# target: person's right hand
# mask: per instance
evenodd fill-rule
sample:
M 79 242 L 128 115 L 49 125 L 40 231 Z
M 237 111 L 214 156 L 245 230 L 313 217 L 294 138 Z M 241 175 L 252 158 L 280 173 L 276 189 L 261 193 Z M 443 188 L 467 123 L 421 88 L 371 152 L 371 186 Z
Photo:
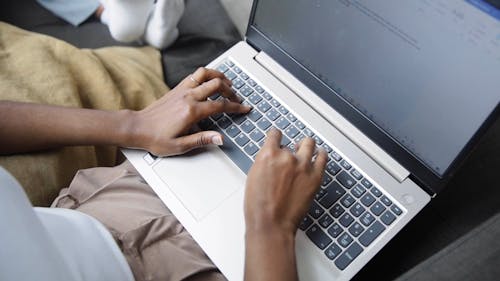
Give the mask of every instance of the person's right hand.
M 315 141 L 310 138 L 305 138 L 299 145 L 294 155 L 289 149 L 280 147 L 281 135 L 280 131 L 273 129 L 268 132 L 266 143 L 255 159 L 255 163 L 248 173 L 245 201 L 245 215 L 247 231 L 265 231 L 276 230 L 281 233 L 294 235 L 302 219 L 306 213 L 316 192 L 319 187 L 327 160 L 327 154 L 321 148 L 313 161 L 313 155 L 315 151 Z

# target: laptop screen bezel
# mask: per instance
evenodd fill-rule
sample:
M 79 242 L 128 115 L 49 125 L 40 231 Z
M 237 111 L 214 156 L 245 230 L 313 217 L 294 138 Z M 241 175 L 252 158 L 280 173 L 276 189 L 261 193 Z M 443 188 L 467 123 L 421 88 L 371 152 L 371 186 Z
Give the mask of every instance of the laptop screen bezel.
M 498 102 L 495 108 L 481 126 L 463 148 L 447 169 L 442 176 L 437 175 L 433 170 L 428 167 L 388 134 L 341 97 L 341 96 L 308 71 L 263 33 L 254 25 L 255 13 L 259 0 L 254 0 L 246 35 L 246 41 L 258 51 L 263 51 L 277 62 L 315 93 L 325 102 L 341 114 L 349 121 L 397 161 L 410 172 L 410 178 L 418 184 L 431 195 L 439 193 L 455 173 L 485 133 L 498 118 L 500 111 Z

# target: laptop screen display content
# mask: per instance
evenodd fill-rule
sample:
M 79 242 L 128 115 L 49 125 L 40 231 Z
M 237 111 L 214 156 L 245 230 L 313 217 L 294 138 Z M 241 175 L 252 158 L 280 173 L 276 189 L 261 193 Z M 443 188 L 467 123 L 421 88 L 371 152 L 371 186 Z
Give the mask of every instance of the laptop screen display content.
M 253 23 L 256 28 L 275 43 L 296 61 L 340 96 L 438 175 L 443 175 L 453 161 L 500 101 L 500 12 L 493 3 L 482 0 L 458 1 L 430 0 L 408 1 L 384 0 L 378 1 L 334 0 L 274 0 L 270 1 L 259 1 Z

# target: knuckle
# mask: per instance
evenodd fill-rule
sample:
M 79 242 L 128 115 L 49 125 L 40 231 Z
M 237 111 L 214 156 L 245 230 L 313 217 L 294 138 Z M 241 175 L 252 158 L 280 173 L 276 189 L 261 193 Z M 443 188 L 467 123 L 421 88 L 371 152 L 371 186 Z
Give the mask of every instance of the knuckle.
M 200 75 L 205 76 L 207 73 L 207 69 L 204 67 L 200 67 L 195 71 L 198 72 Z
M 213 79 L 212 79 L 214 87 L 219 88 L 221 88 L 223 86 L 223 82 L 221 78 L 217 77 Z

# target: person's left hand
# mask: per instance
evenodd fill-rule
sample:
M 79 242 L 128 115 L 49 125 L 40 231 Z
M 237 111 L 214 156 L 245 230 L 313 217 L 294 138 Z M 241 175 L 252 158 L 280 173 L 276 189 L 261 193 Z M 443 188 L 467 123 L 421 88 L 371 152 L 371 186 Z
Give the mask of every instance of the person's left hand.
M 176 87 L 142 111 L 133 112 L 129 126 L 131 133 L 128 143 L 122 146 L 145 149 L 158 156 L 168 156 L 182 154 L 199 147 L 211 144 L 222 145 L 223 141 L 221 134 L 215 131 L 204 131 L 192 134 L 188 134 L 195 124 L 211 115 L 223 112 L 232 113 L 247 113 L 251 107 L 240 104 L 240 100 L 231 89 L 231 81 L 218 71 L 204 68 L 200 68 L 195 72 L 186 78 Z M 206 98 L 219 92 L 225 98 L 213 101 Z

